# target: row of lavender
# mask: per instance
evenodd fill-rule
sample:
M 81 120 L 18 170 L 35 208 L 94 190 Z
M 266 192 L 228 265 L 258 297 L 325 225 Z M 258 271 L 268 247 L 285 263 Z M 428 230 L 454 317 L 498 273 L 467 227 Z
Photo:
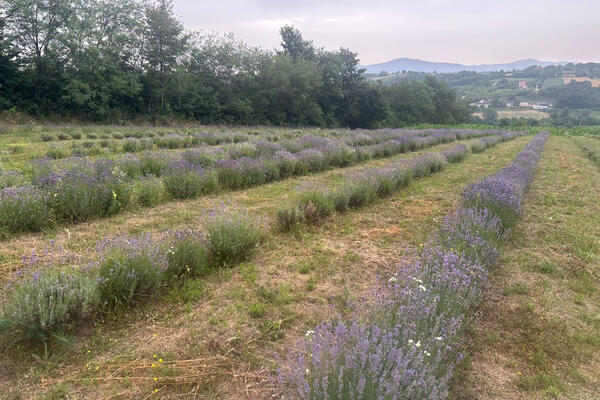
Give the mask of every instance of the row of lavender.
M 129 141 L 124 144 L 123 152 L 130 153 L 142 151 L 146 153 L 140 157 L 130 155 L 119 162 L 132 177 L 149 174 L 158 175 L 171 164 L 182 159 L 203 167 L 215 166 L 219 162 L 231 159 L 250 158 L 256 159 L 270 157 L 278 153 L 285 155 L 289 153 L 296 154 L 306 150 L 330 151 L 335 150 L 350 153 L 355 150 L 358 161 L 365 158 L 375 158 L 403 151 L 407 151 L 425 147 L 433 140 L 434 144 L 449 140 L 459 140 L 477 136 L 496 135 L 499 131 L 449 130 L 412 131 L 396 130 L 374 131 L 367 133 L 347 133 L 343 136 L 339 137 L 333 132 L 323 136 L 308 135 L 290 138 L 287 134 L 280 137 L 259 135 L 250 139 L 246 139 L 243 144 L 239 141 L 215 147 L 204 147 L 204 142 L 191 140 L 196 136 L 184 136 L 173 134 L 150 141 Z M 160 148 L 174 149 L 196 147 L 197 145 L 203 148 L 176 155 L 161 153 L 149 153 L 145 151 Z M 162 162 L 161 169 L 155 168 L 149 171 L 137 164 L 152 162 L 147 159 L 157 158 Z M 57 149 L 50 149 L 48 159 L 64 158 L 65 153 Z M 386 150 L 389 146 L 393 150 Z
M 575 142 L 586 155 L 590 160 L 599 165 L 600 165 L 600 144 L 593 144 L 585 141 L 578 137 L 573 136 L 571 139 Z
M 49 142 L 57 140 L 63 141 L 84 139 L 93 140 L 99 139 L 104 140 L 112 139 L 117 140 L 128 139 L 132 139 L 176 137 L 184 140 L 189 137 L 193 144 L 197 144 L 201 143 L 210 145 L 214 145 L 222 143 L 235 143 L 244 141 L 250 138 L 248 134 L 241 132 L 202 132 L 186 134 L 182 134 L 174 132 L 170 133 L 160 131 L 156 132 L 150 131 L 141 131 L 131 132 L 127 131 L 125 132 L 115 132 L 111 134 L 107 133 L 87 133 L 84 138 L 83 134 L 79 132 L 75 132 L 69 133 L 63 132 L 55 134 L 49 133 L 42 133 L 39 138 L 44 142 Z
M 519 154 L 513 162 L 499 172 L 465 188 L 460 207 L 446 218 L 443 224 L 427 243 L 423 250 L 409 266 L 401 269 L 386 282 L 381 284 L 367 304 L 368 315 L 365 319 L 346 322 L 338 320 L 320 325 L 313 331 L 307 332 L 302 351 L 288 356 L 286 367 L 280 369 L 279 379 L 289 398 L 312 399 L 445 399 L 448 391 L 448 383 L 457 364 L 461 359 L 461 349 L 464 333 L 488 281 L 489 268 L 497 262 L 500 246 L 522 213 L 522 201 L 526 190 L 533 178 L 532 174 L 549 134 L 542 131 Z
M 138 137 L 132 136 L 125 140 L 110 139 L 106 138 L 99 141 L 88 140 L 72 142 L 70 146 L 56 145 L 50 146 L 46 152 L 46 158 L 56 160 L 73 157 L 96 156 L 113 153 L 135 153 L 161 149 L 186 149 L 200 147 L 242 143 L 246 142 L 287 142 L 293 146 L 294 139 L 305 136 L 309 136 L 335 139 L 350 146 L 371 144 L 375 144 L 402 136 L 419 135 L 427 135 L 434 133 L 450 132 L 452 130 L 436 130 L 418 131 L 396 130 L 379 130 L 362 132 L 331 131 L 315 132 L 310 135 L 302 135 L 302 131 L 254 132 L 244 133 L 240 132 L 194 133 L 187 134 L 158 132 L 157 134 L 150 132 L 142 137 L 140 131 Z M 65 134 L 58 135 L 65 140 L 70 136 Z M 281 148 L 289 151 L 284 143 Z M 75 134 L 74 138 L 81 138 L 80 134 Z M 122 135 L 116 134 L 117 138 L 122 139 Z
M 240 132 L 204 132 L 184 134 L 179 133 L 151 132 L 129 132 L 124 134 L 118 133 L 100 135 L 100 143 L 93 142 L 99 137 L 95 134 L 90 134 L 86 136 L 89 141 L 73 142 L 71 153 L 63 146 L 53 146 L 48 151 L 48 156 L 55 159 L 68 157 L 69 153 L 73 155 L 83 154 L 98 144 L 102 147 L 107 148 L 116 153 L 121 152 L 130 153 L 156 149 L 179 149 L 209 145 L 213 146 L 222 144 L 247 142 L 251 140 L 273 142 L 305 136 L 301 131 L 285 131 L 271 132 L 253 131 L 248 133 Z M 338 138 L 350 146 L 373 144 L 407 135 L 427 135 L 433 133 L 451 132 L 456 130 L 449 129 L 427 130 L 420 131 L 399 129 L 386 129 L 384 130 L 358 131 L 351 132 L 345 131 L 324 131 L 322 135 L 326 137 Z M 79 133 L 66 134 L 58 134 L 59 140 L 81 140 L 83 136 Z M 42 140 L 46 142 L 55 140 L 57 137 L 50 134 L 42 134 Z M 490 134 L 499 133 L 499 131 L 490 131 Z M 321 132 L 312 132 L 313 136 Z
M 461 162 L 467 155 L 470 149 L 462 143 L 448 150 L 442 152 L 423 155 L 412 160 L 402 160 L 394 165 L 365 169 L 347 174 L 342 178 L 342 182 L 332 186 L 317 186 L 311 185 L 300 190 L 298 195 L 291 202 L 278 210 L 278 223 L 281 230 L 289 231 L 303 223 L 315 223 L 335 212 L 341 213 L 346 211 L 350 208 L 358 208 L 373 202 L 379 198 L 383 198 L 409 184 L 411 180 L 420 178 L 441 170 L 448 163 Z M 522 135 L 522 132 L 506 132 L 496 136 L 486 137 L 471 144 L 470 150 L 477 153 L 501 143 Z
M 45 340 L 57 333 L 73 330 L 83 322 L 91 320 L 104 313 L 111 313 L 150 299 L 165 289 L 182 287 L 190 279 L 204 276 L 216 269 L 233 265 L 245 259 L 257 246 L 264 237 L 264 221 L 245 212 L 221 209 L 206 216 L 204 223 L 204 231 L 187 231 L 165 232 L 158 240 L 146 235 L 138 237 L 119 237 L 101 240 L 97 245 L 96 252 L 84 258 L 51 247 L 47 254 L 24 257 L 24 268 L 15 274 L 14 278 L 0 293 L 0 333 L 4 333 L 7 340 Z
M 206 132 L 183 134 L 179 133 L 149 132 L 143 134 L 139 132 L 129 134 L 127 138 L 123 141 L 123 135 L 119 133 L 113 134 L 112 139 L 107 135 L 103 135 L 99 141 L 89 140 L 71 142 L 70 146 L 58 145 L 51 145 L 46 152 L 46 158 L 55 160 L 73 157 L 96 156 L 109 153 L 134 153 L 162 149 L 181 149 L 232 144 L 238 144 L 251 141 L 257 141 L 276 142 L 282 140 L 288 140 L 300 136 L 302 132 L 287 131 L 273 132 L 268 131 L 264 132 Z M 59 134 L 60 140 L 67 140 L 67 134 Z M 95 139 L 97 135 L 91 135 Z M 80 136 L 75 134 L 75 138 Z
M 235 189 L 258 185 L 292 176 L 298 176 L 367 161 L 372 158 L 383 157 L 468 137 L 489 135 L 487 131 L 455 131 L 408 135 L 376 144 L 353 147 L 326 138 L 304 137 L 291 142 L 296 153 L 280 150 L 275 143 L 262 142 L 253 147 L 237 148 L 228 152 L 226 157 L 215 156 L 210 150 L 189 151 L 177 156 L 147 154 L 140 157 L 131 156 L 117 162 L 106 159 L 75 158 L 66 163 L 38 162 L 33 169 L 31 183 L 0 189 L 0 237 L 23 232 L 36 232 L 60 222 L 75 222 L 114 214 L 133 205 L 153 206 L 170 198 L 180 199 L 193 198 L 223 189 Z M 257 158 L 252 158 L 242 149 L 251 149 Z

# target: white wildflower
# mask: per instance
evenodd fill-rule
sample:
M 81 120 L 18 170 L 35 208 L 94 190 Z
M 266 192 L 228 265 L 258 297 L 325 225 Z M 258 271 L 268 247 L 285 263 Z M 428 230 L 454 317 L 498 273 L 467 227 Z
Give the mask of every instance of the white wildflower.
M 419 289 L 424 292 L 428 290 L 427 289 L 424 285 L 419 285 Z
M 418 348 L 422 347 L 421 346 L 420 340 L 414 345 Z
M 396 282 L 397 282 L 397 278 L 394 276 L 393 276 L 389 278 L 388 282 L 393 282 L 391 283 Z

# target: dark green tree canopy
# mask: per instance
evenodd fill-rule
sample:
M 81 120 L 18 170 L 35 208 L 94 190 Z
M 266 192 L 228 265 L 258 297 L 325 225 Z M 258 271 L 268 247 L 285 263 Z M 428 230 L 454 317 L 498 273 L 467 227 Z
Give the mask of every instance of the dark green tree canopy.
M 204 34 L 186 31 L 174 11 L 170 0 L 0 0 L 0 111 L 10 109 L 40 117 L 65 117 L 86 120 L 112 122 L 138 118 L 165 118 L 192 119 L 207 123 L 288 125 L 297 126 L 359 127 L 398 126 L 423 122 L 450 123 L 468 120 L 464 108 L 460 107 L 453 91 L 437 80 L 384 88 L 369 82 L 365 77 L 356 52 L 343 48 L 332 52 L 318 47 L 291 25 L 280 28 L 281 51 L 270 51 L 248 46 L 231 35 Z

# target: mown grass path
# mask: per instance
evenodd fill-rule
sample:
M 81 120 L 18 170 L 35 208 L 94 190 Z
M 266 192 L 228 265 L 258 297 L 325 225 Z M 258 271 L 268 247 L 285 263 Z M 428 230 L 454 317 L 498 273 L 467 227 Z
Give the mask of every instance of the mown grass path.
M 204 280 L 190 281 L 181 288 L 130 312 L 90 327 L 72 352 L 57 353 L 45 360 L 32 361 L 27 353 L 0 361 L 6 387 L 15 387 L 27 397 L 54 390 L 90 398 L 143 398 L 154 395 L 164 398 L 193 398 L 201 394 L 209 398 L 269 398 L 272 394 L 269 384 L 270 370 L 276 363 L 274 352 L 286 352 L 309 329 L 333 315 L 353 312 L 347 305 L 369 293 L 378 276 L 386 276 L 404 256 L 406 250 L 419 245 L 457 203 L 463 186 L 496 171 L 510 162 L 532 137 L 528 136 L 503 143 L 483 153 L 470 155 L 464 162 L 449 165 L 441 172 L 415 182 L 405 189 L 362 209 L 335 216 L 320 226 L 303 228 L 297 236 L 273 234 L 248 262 L 214 274 Z M 214 204 L 218 198 L 209 197 L 178 204 L 182 208 L 143 210 L 136 222 L 131 214 L 104 220 L 77 227 L 70 235 L 77 243 L 121 229 L 130 232 L 188 225 L 199 218 L 204 205 Z M 285 181 L 230 194 L 231 201 L 268 214 L 276 209 L 281 197 L 288 195 L 299 182 Z M 334 179 L 332 172 L 309 179 Z
M 481 316 L 472 335 L 471 363 L 462 376 L 457 378 L 454 398 L 459 399 L 536 399 L 556 398 L 577 399 L 598 399 L 600 395 L 600 263 L 600 167 L 594 165 L 570 139 L 562 137 L 550 137 L 539 164 L 538 172 L 525 201 L 525 217 L 517 226 L 503 252 L 502 262 L 492 276 L 491 285 L 481 308 Z

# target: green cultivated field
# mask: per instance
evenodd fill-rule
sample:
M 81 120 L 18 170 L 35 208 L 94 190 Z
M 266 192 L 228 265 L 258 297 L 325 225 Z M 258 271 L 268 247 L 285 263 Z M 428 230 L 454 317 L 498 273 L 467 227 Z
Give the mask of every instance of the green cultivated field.
M 462 188 L 506 167 L 542 127 L 516 137 L 482 146 L 498 132 L 471 133 L 448 140 L 456 132 L 444 130 L 444 140 L 414 139 L 433 134 L 429 131 L 363 131 L 308 129 L 175 127 L 171 128 L 71 126 L 67 127 L 5 127 L 0 136 L 0 186 L 8 199 L 12 189 L 53 181 L 62 204 L 52 201 L 55 192 L 41 193 L 42 213 L 53 213 L 42 225 L 22 230 L 12 227 L 10 218 L 19 210 L 0 209 L 0 281 L 6 288 L 0 296 L 0 373 L 0 399 L 144 399 L 251 399 L 294 398 L 293 393 L 277 385 L 276 374 L 287 353 L 317 325 L 336 316 L 351 318 L 356 312 L 355 305 L 368 298 L 382 277 L 387 280 L 400 266 L 408 263 L 451 212 L 460 205 Z M 592 136 L 595 128 L 565 132 L 555 128 L 545 145 L 531 185 L 523 201 L 523 215 L 500 248 L 500 262 L 490 271 L 490 284 L 465 335 L 464 358 L 451 379 L 449 399 L 598 399 L 600 384 L 600 140 Z M 90 275 L 102 281 L 100 293 L 89 294 L 90 309 L 82 310 L 79 304 L 95 281 L 79 291 L 69 314 L 49 328 L 14 320 L 26 314 L 24 303 L 13 308 L 14 285 L 43 271 L 56 270 L 78 277 L 126 259 L 148 275 Z M 84 179 L 68 198 L 59 179 L 77 179 L 73 170 L 61 176 L 62 169 L 74 164 L 78 172 L 103 158 L 108 168 L 90 167 L 111 190 L 94 192 L 95 199 L 73 200 L 93 186 Z M 411 167 L 412 177 L 385 190 L 360 186 L 360 178 L 378 171 Z M 153 281 L 144 262 L 157 262 L 166 277 Z M 346 189 L 350 203 L 322 205 Z M 461 144 L 461 156 L 454 160 L 441 155 Z M 415 174 L 414 161 L 427 160 L 422 173 Z M 118 280 L 137 282 L 137 287 L 118 288 Z M 33 211 L 19 220 L 32 220 Z M 125 238 L 141 238 L 141 244 Z

